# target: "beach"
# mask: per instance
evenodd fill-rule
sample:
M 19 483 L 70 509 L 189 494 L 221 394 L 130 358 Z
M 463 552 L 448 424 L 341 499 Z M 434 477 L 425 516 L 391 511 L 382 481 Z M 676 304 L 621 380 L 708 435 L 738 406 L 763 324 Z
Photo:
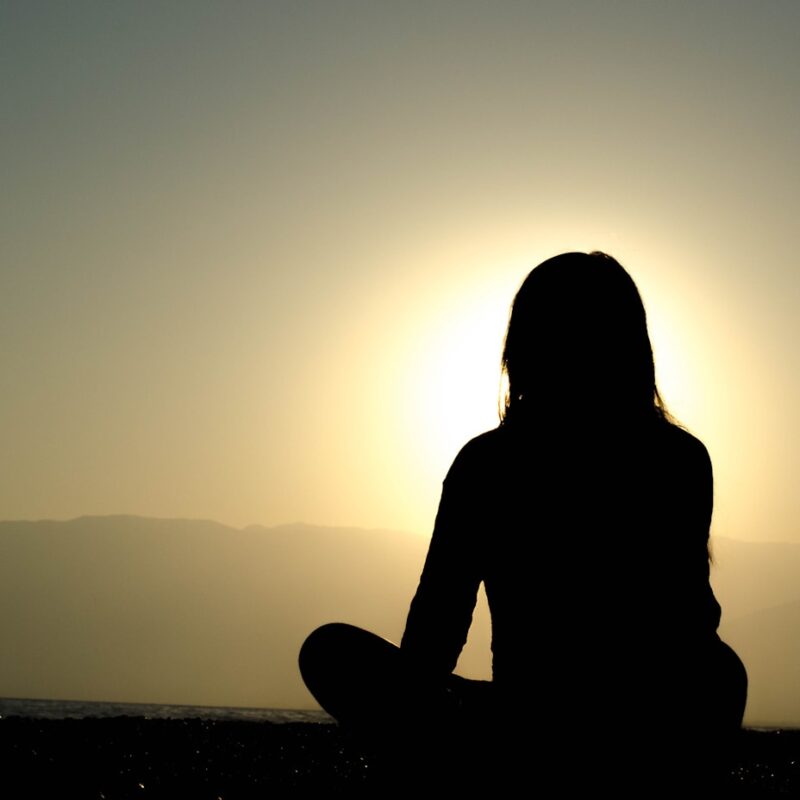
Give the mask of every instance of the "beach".
M 68 793 L 73 796 L 104 799 L 180 796 L 202 799 L 286 796 L 315 791 L 369 792 L 386 779 L 365 754 L 358 749 L 338 725 L 332 722 L 283 722 L 190 718 L 181 719 L 129 716 L 46 719 L 10 715 L 0 719 L 0 743 L 6 764 L 3 776 L 7 785 L 19 783 L 21 795 L 33 797 Z M 731 768 L 720 784 L 718 796 L 753 797 L 792 795 L 800 789 L 800 730 L 743 729 Z
M 173 794 L 193 798 L 246 798 L 278 792 L 287 794 L 299 791 L 359 787 L 368 779 L 369 765 L 350 749 L 335 724 L 244 722 L 197 719 L 154 719 L 126 717 L 52 720 L 11 717 L 0 720 L 0 741 L 6 764 L 4 779 L 20 784 L 23 797 L 52 792 L 90 798 L 162 797 Z

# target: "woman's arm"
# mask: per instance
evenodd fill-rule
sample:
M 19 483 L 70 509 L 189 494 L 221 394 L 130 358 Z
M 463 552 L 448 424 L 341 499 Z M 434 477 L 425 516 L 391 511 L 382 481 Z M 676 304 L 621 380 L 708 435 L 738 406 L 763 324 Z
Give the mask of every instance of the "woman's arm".
M 445 478 L 430 545 L 416 592 L 411 602 L 404 633 L 400 645 L 401 650 L 422 669 L 442 679 L 453 672 L 468 635 L 480 583 L 482 579 L 476 538 L 477 522 L 471 508 L 474 492 L 463 478 L 458 457 Z
M 702 588 L 701 625 L 709 634 L 717 631 L 721 616 L 721 608 L 713 593 L 710 581 L 710 530 L 713 508 L 713 469 L 709 454 L 705 446 L 701 442 L 698 460 L 699 476 L 697 480 L 699 506 L 697 536 L 702 543 L 702 559 L 699 554 L 695 557 L 703 564 L 702 570 L 698 563 L 698 572 L 702 572 Z
M 721 608 L 714 595 L 710 582 L 709 540 L 713 506 L 713 471 L 710 456 L 704 444 L 692 436 L 690 442 L 691 446 L 685 459 L 682 474 L 681 502 L 679 502 L 680 517 L 677 521 L 676 533 L 686 545 L 681 551 L 684 562 L 681 570 L 685 603 L 677 610 L 676 621 L 684 635 L 691 640 L 706 640 L 715 634 L 721 618 Z

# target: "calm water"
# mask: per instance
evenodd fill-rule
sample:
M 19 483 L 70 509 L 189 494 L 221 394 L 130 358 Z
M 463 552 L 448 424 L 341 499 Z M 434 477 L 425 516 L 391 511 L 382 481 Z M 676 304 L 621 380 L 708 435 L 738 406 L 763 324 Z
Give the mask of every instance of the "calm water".
M 0 699 L 0 718 L 13 716 L 46 719 L 81 718 L 93 717 L 102 718 L 125 716 L 165 719 L 185 719 L 196 718 L 218 720 L 257 721 L 268 721 L 277 723 L 298 722 L 327 723 L 333 722 L 332 718 L 323 711 L 284 709 L 240 708 L 173 705 L 27 699 Z

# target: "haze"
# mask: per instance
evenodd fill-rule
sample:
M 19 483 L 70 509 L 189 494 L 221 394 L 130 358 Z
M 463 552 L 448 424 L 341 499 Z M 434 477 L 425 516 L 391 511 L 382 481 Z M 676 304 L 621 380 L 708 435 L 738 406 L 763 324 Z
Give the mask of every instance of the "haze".
M 295 522 L 402 530 L 429 537 L 445 472 L 464 441 L 497 423 L 498 361 L 509 305 L 520 282 L 538 261 L 562 251 L 602 249 L 618 259 L 636 279 L 648 311 L 660 386 L 670 408 L 709 447 L 715 470 L 714 536 L 753 542 L 798 542 L 798 267 L 794 234 L 798 216 L 800 9 L 796 3 L 460 3 L 6 3 L 0 9 L 3 187 L 0 203 L 0 373 L 2 380 L 0 520 L 34 520 L 112 514 L 211 519 L 237 527 Z
M 399 643 L 427 548 L 424 537 L 397 531 L 291 525 L 234 529 L 209 520 L 160 519 L 120 515 L 59 521 L 0 521 L 0 638 L 9 657 L 0 661 L 0 696 L 276 708 L 320 708 L 300 678 L 296 655 L 309 632 L 325 622 L 345 620 Z M 740 654 L 750 680 L 745 725 L 800 725 L 800 697 L 795 686 L 800 663 L 797 621 L 800 614 L 800 545 L 749 543 L 718 537 L 711 585 L 723 609 L 719 635 Z M 471 678 L 491 679 L 491 626 L 485 593 L 481 588 L 468 639 L 457 665 L 457 673 Z M 557 595 L 545 600 L 542 614 L 553 613 L 561 601 Z M 537 648 L 536 625 L 530 631 L 531 647 Z M 533 692 L 553 691 L 550 686 L 534 685 Z M 547 651 L 533 650 L 546 660 Z

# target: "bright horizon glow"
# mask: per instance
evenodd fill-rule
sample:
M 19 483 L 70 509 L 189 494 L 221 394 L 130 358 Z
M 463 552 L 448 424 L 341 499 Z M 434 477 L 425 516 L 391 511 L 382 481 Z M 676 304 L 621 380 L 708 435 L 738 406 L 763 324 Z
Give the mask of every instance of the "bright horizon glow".
M 51 10 L 46 23 L 33 6 L 14 7 L 0 27 L 9 61 L 4 151 L 10 153 L 1 294 L 6 300 L 0 361 L 7 385 L 1 432 L 8 457 L 0 483 L 0 518 L 33 519 L 116 513 L 215 519 L 236 526 L 293 522 L 401 529 L 429 535 L 444 474 L 465 441 L 497 424 L 500 346 L 513 296 L 531 267 L 560 251 L 600 249 L 619 259 L 640 288 L 649 316 L 660 388 L 673 412 L 708 445 L 716 471 L 715 531 L 741 539 L 797 541 L 800 503 L 792 483 L 798 460 L 797 280 L 792 228 L 798 175 L 795 145 L 796 10 L 739 9 L 724 16 L 705 6 L 681 13 L 631 4 L 616 10 L 506 7 L 500 15 L 463 7 L 338 9 L 315 3 L 282 13 L 268 5 L 221 15 L 202 2 L 190 13 L 180 9 Z

